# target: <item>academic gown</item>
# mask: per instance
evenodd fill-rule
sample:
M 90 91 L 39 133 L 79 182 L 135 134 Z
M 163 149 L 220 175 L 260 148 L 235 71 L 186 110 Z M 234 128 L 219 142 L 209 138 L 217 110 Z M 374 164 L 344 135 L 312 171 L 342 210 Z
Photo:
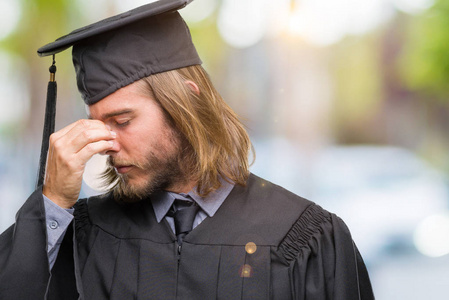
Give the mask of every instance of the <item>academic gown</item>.
M 51 274 L 48 265 L 46 249 L 45 217 L 41 190 L 36 191 L 18 212 L 17 223 L 0 236 L 0 299 L 96 299 L 319 299 L 336 299 L 343 300 L 374 299 L 366 268 L 345 224 L 335 215 L 326 211 L 317 205 L 252 174 L 245 187 L 236 185 L 214 216 L 206 219 L 185 237 L 180 249 L 175 236 L 166 221 L 157 222 L 150 199 L 133 204 L 120 204 L 109 194 L 78 201 L 75 207 L 74 234 L 67 232 Z

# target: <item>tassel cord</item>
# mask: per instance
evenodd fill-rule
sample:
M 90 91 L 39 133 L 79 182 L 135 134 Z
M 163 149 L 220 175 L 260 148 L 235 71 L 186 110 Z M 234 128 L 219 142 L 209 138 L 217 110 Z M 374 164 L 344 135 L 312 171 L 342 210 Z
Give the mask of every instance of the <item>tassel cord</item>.
M 41 151 L 40 155 L 38 177 L 37 183 L 36 187 L 43 185 L 44 181 L 46 165 L 47 157 L 49 146 L 49 141 L 50 135 L 54 132 L 55 126 L 56 105 L 57 91 L 57 84 L 55 80 L 56 67 L 55 62 L 55 58 L 53 55 L 53 62 L 49 69 L 50 73 L 50 80 L 48 83 L 44 125 L 42 139 Z

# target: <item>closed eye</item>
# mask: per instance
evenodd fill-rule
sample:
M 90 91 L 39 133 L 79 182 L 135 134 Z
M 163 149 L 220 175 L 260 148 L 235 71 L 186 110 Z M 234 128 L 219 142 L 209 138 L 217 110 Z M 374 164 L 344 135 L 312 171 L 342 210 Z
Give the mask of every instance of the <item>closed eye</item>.
M 130 124 L 130 120 L 125 120 L 127 121 L 116 121 L 116 125 L 120 127 L 124 127 Z

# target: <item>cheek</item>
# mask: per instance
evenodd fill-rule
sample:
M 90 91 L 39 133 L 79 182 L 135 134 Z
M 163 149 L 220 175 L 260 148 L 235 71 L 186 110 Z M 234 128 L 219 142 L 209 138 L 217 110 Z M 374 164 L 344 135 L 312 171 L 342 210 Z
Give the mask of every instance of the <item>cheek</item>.
M 158 116 L 144 117 L 141 114 L 141 118 L 131 121 L 130 125 L 122 128 L 117 128 L 117 140 L 120 144 L 121 148 L 127 155 L 136 159 L 140 159 L 146 156 L 150 153 L 157 156 L 162 157 L 171 152 L 176 144 L 173 142 L 175 134 L 173 133 L 171 128 Z
M 122 149 L 128 155 L 132 157 L 137 159 L 141 159 L 147 157 L 149 153 L 157 154 L 165 152 L 167 149 L 165 141 L 163 141 L 163 135 L 159 132 L 154 132 L 151 130 L 138 130 L 138 131 L 122 133 L 119 139 L 120 144 Z

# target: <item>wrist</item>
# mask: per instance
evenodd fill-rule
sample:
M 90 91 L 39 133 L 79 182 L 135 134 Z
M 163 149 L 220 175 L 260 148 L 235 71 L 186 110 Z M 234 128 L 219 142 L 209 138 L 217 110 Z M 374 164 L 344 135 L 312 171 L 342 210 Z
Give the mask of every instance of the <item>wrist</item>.
M 46 197 L 61 208 L 68 209 L 72 208 L 75 203 L 76 203 L 76 199 L 74 200 L 65 198 L 65 197 L 52 192 L 44 185 L 42 193 Z

